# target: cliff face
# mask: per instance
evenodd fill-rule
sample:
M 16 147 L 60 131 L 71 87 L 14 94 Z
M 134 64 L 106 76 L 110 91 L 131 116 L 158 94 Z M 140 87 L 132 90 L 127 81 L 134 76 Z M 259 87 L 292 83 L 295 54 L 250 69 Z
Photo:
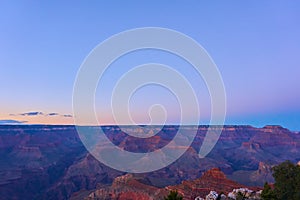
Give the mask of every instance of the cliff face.
M 200 178 L 194 180 L 188 181 L 183 181 L 181 184 L 173 186 L 168 186 L 164 188 L 158 188 L 144 184 L 140 183 L 133 175 L 129 174 L 116 178 L 111 186 L 107 188 L 97 190 L 88 195 L 85 199 L 88 200 L 104 199 L 111 200 L 124 200 L 128 199 L 135 200 L 139 199 L 146 200 L 153 200 L 162 199 L 167 196 L 170 191 L 177 191 L 182 196 L 184 200 L 193 200 L 199 196 L 204 197 L 212 191 L 216 191 L 220 194 L 222 191 L 226 195 L 232 191 L 237 188 L 242 188 L 246 186 L 230 180 L 226 178 L 226 175 L 217 168 L 214 168 L 204 173 Z M 250 189 L 257 190 L 261 189 L 257 187 Z
M 48 197 L 55 199 L 68 199 L 72 194 L 81 190 L 88 190 L 106 187 L 112 184 L 115 178 L 124 174 L 105 166 L 99 162 L 86 151 L 77 134 L 75 127 L 71 126 L 7 126 L 1 125 L 0 130 L 0 198 L 7 199 L 44 199 Z M 203 172 L 215 167 L 219 168 L 231 179 L 246 185 L 261 185 L 266 181 L 272 181 L 270 168 L 275 164 L 288 160 L 297 163 L 300 159 L 300 133 L 293 132 L 278 126 L 267 126 L 263 128 L 256 128 L 249 126 L 225 126 L 215 147 L 205 158 L 199 159 L 198 151 L 204 139 L 208 126 L 198 126 L 196 137 L 192 145 L 182 157 L 169 166 L 154 172 L 139 175 L 140 183 L 162 188 L 171 185 L 180 185 L 182 181 L 197 179 Z M 129 151 L 138 152 L 146 152 L 160 148 L 169 142 L 177 132 L 179 126 L 167 126 L 154 137 L 140 140 L 128 136 L 117 127 L 109 126 L 103 128 L 108 138 L 117 145 Z M 185 127 L 186 132 L 195 127 Z M 135 130 L 130 126 L 126 128 Z
M 136 179 L 130 174 L 126 174 L 126 175 L 115 178 L 115 179 L 110 187 L 100 189 L 95 191 L 88 195 L 89 196 L 84 199 L 89 200 L 99 199 L 116 200 L 120 199 L 125 200 L 135 199 L 144 200 L 154 200 L 162 198 L 168 194 L 167 190 L 144 184 L 140 182 Z
M 220 194 L 221 193 L 227 194 L 233 190 L 233 189 L 246 187 L 246 186 L 231 180 L 227 178 L 225 174 L 217 168 L 214 168 L 204 173 L 200 178 L 190 181 L 184 181 L 180 184 L 175 186 L 168 186 L 167 189 L 170 190 L 177 190 L 183 197 L 184 195 L 184 199 L 194 199 L 198 196 L 204 197 L 212 191 L 215 191 Z M 258 187 L 252 187 L 251 189 L 257 190 L 261 189 Z

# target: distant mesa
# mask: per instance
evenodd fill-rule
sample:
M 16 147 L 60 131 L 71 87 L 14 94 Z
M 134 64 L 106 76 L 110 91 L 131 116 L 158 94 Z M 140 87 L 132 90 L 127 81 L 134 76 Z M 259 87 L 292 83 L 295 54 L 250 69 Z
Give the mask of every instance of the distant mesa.
M 283 126 L 277 125 L 267 125 L 262 128 L 264 129 L 286 129 L 282 127 Z

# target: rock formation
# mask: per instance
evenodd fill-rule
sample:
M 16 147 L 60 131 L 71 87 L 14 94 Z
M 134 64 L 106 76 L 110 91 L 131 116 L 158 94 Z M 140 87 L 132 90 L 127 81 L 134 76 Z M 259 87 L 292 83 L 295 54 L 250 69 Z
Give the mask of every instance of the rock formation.
M 67 199 L 80 191 L 88 191 L 108 187 L 112 184 L 115 178 L 125 174 L 105 166 L 88 153 L 81 141 L 74 126 L 22 125 L 0 125 L 0 197 L 4 199 L 44 199 L 48 197 L 54 199 Z M 300 159 L 300 132 L 292 132 L 279 126 L 268 126 L 261 128 L 257 128 L 249 126 L 224 126 L 222 133 L 214 149 L 204 158 L 200 159 L 198 153 L 209 126 L 185 126 L 186 131 L 197 129 L 197 134 L 191 146 L 182 157 L 170 165 L 157 171 L 139 175 L 139 182 L 156 188 L 162 188 L 169 186 L 174 187 L 189 180 L 196 180 L 206 171 L 212 168 L 217 167 L 223 171 L 228 178 L 246 186 L 262 186 L 265 181 L 272 182 L 270 167 L 287 160 L 297 163 Z M 148 152 L 162 147 L 170 142 L 178 130 L 178 126 L 166 126 L 157 134 L 151 138 L 140 140 L 130 137 L 115 126 L 104 126 L 103 129 L 107 137 L 116 145 L 129 151 L 138 152 Z M 212 187 L 203 191 L 203 198 L 211 191 L 222 192 Z M 125 127 L 134 131 L 135 127 Z M 191 191 L 192 185 L 190 188 L 187 181 L 186 185 Z M 213 127 L 217 129 L 221 127 Z

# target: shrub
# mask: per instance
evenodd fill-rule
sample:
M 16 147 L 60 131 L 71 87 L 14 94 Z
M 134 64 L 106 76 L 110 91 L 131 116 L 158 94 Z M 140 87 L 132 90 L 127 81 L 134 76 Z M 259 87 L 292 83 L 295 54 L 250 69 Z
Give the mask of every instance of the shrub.
M 183 197 L 179 195 L 177 191 L 170 191 L 169 195 L 163 199 L 166 200 L 182 200 L 183 198 Z

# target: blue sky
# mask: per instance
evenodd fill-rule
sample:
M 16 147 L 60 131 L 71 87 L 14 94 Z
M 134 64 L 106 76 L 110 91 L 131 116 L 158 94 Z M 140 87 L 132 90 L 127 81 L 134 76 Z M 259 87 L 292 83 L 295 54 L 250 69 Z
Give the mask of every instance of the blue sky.
M 300 3 L 293 1 L 260 1 L 175 1 L 129 1 L 66 1 L 62 2 L 56 1 L 43 2 L 27 1 L 0 1 L 0 84 L 1 96 L 0 100 L 1 112 L 0 119 L 5 120 L 15 120 L 26 121 L 30 123 L 72 123 L 72 118 L 63 116 L 72 114 L 72 91 L 77 72 L 84 59 L 95 46 L 112 35 L 128 29 L 151 26 L 169 28 L 179 31 L 193 38 L 207 50 L 217 65 L 222 75 L 227 95 L 227 124 L 250 124 L 256 126 L 262 126 L 266 124 L 279 124 L 294 130 L 300 130 L 300 86 L 298 79 L 300 72 L 300 25 Z M 126 59 L 120 59 L 119 65 L 133 65 L 154 61 L 168 64 L 178 68 L 186 65 L 176 58 L 168 55 L 160 55 L 155 51 L 140 53 Z M 157 91 L 157 98 L 165 101 L 174 97 L 165 97 L 160 89 L 149 88 L 136 95 L 136 104 L 139 108 L 132 108 L 136 114 L 139 110 L 141 115 L 148 115 L 143 114 L 154 99 L 146 95 L 151 91 Z M 107 76 L 117 79 L 117 75 L 123 73 L 118 67 L 114 67 Z M 101 98 L 105 98 L 99 89 L 96 96 L 96 107 L 101 110 Z M 27 112 L 41 112 L 45 114 L 38 116 L 25 116 L 20 114 Z M 208 97 L 202 82 L 199 87 L 203 88 L 203 100 Z M 209 100 L 204 100 L 202 107 L 209 108 Z M 108 90 L 113 82 L 108 80 L 104 85 Z M 193 71 L 186 71 L 187 75 L 193 80 Z M 60 114 L 51 117 L 47 114 L 56 112 Z M 192 86 L 198 87 L 196 80 Z M 175 122 L 176 116 L 172 116 Z

